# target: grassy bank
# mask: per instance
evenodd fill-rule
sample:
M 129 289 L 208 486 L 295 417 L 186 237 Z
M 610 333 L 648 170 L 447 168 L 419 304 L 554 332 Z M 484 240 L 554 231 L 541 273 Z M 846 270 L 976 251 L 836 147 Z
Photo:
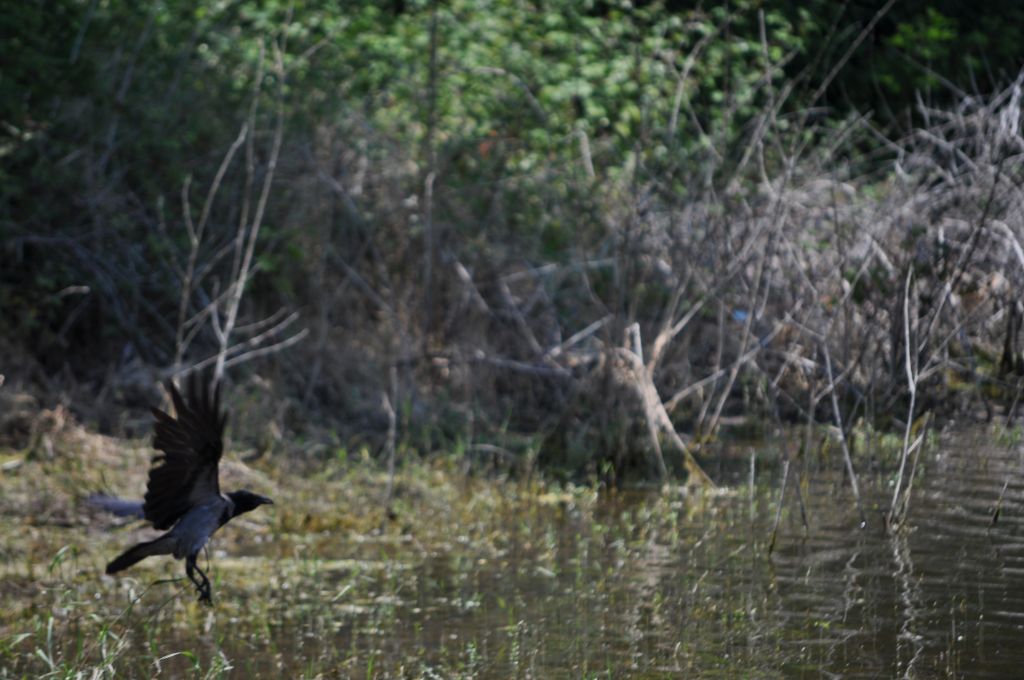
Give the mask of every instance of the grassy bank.
M 127 545 L 152 534 L 139 522 L 119 520 L 89 507 L 83 497 L 96 489 L 138 498 L 144 489 L 151 451 L 147 442 L 98 436 L 66 423 L 50 430 L 45 452 L 0 450 L 2 473 L 2 615 L 0 619 L 0 677 L 226 677 L 230 671 L 294 677 L 364 676 L 368 677 L 431 676 L 425 669 L 435 668 L 443 675 L 472 674 L 472 653 L 464 642 L 429 630 L 418 644 L 396 651 L 388 640 L 400 626 L 397 615 L 433 584 L 420 582 L 423 566 L 437 560 L 472 577 L 480 565 L 502 559 L 511 544 L 530 544 L 539 569 L 555 569 L 555 545 L 545 545 L 541 535 L 531 545 L 529 535 L 557 515 L 590 516 L 596 494 L 583 489 L 547 487 L 494 479 L 478 480 L 460 473 L 452 459 L 401 465 L 393 478 L 366 459 L 330 460 L 302 470 L 282 457 L 244 463 L 245 452 L 228 453 L 222 468 L 223 486 L 244 485 L 270 495 L 277 503 L 271 511 L 254 515 L 218 535 L 209 554 L 216 606 L 203 609 L 182 573 L 180 562 L 153 558 L 116 579 L 102 575 L 105 563 Z M 465 612 L 479 606 L 482 594 L 466 591 Z

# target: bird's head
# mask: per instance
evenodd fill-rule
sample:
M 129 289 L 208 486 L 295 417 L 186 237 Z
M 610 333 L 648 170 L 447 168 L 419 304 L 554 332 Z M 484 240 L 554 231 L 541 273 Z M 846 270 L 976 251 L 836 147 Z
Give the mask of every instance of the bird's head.
M 234 506 L 233 516 L 237 516 L 255 509 L 261 505 L 274 503 L 271 499 L 251 492 L 247 490 L 241 490 L 239 491 L 231 492 L 227 494 Z

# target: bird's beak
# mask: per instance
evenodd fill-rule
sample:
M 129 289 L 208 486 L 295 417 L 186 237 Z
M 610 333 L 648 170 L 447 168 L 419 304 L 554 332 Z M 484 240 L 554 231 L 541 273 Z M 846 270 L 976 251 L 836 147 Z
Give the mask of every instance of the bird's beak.
M 262 497 L 260 498 L 261 504 L 265 504 L 274 505 L 274 501 L 271 499 L 266 497 Z

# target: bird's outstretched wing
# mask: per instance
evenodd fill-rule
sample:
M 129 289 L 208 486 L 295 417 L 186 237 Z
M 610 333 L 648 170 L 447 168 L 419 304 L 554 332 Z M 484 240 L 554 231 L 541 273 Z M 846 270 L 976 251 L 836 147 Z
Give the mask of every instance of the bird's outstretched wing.
M 218 466 L 222 453 L 222 437 L 227 415 L 220 412 L 219 383 L 211 392 L 206 381 L 194 373 L 188 381 L 186 401 L 170 381 L 166 385 L 175 407 L 176 418 L 156 408 L 151 409 L 156 419 L 153 447 L 162 452 L 154 458 L 154 464 L 150 471 L 144 503 L 145 518 L 158 530 L 168 529 L 192 507 L 219 495 Z

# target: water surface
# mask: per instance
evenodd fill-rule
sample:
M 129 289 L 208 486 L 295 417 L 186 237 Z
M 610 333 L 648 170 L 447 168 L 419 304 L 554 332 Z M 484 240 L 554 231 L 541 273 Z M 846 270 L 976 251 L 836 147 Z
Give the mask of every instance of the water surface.
M 359 571 L 360 591 L 325 608 L 307 608 L 309 620 L 284 620 L 285 602 L 271 630 L 290 659 L 327 658 L 356 674 L 565 678 L 588 677 L 864 677 L 1020 677 L 1024 668 L 1024 566 L 1022 457 L 1018 447 L 994 445 L 978 434 L 944 438 L 921 461 L 907 522 L 898 532 L 885 531 L 884 517 L 891 500 L 891 473 L 861 473 L 865 528 L 836 461 L 804 462 L 800 486 L 809 524 L 805 530 L 793 486 L 787 497 L 774 554 L 767 551 L 779 493 L 779 467 L 764 450 L 741 446 L 734 465 L 718 471 L 733 483 L 729 492 L 696 498 L 646 491 L 604 493 L 589 512 L 558 502 L 511 510 L 486 550 L 432 549 L 414 563 L 391 562 L 381 545 L 324 545 L 324 557 L 361 557 L 380 569 L 341 566 L 318 575 L 319 598 L 330 598 Z M 763 457 L 752 494 L 746 472 L 748 450 Z M 453 534 L 452 546 L 472 542 Z
M 180 564 L 155 561 L 116 581 L 98 576 L 105 556 L 143 530 L 111 525 L 25 526 L 6 554 L 0 645 L 0 677 L 62 676 L 173 677 L 587 678 L 620 677 L 880 678 L 1020 678 L 1024 662 L 1024 449 L 978 431 L 939 438 L 921 458 L 907 521 L 899 531 L 886 531 L 884 520 L 892 497 L 892 466 L 859 459 L 864 527 L 836 453 L 795 462 L 773 553 L 768 548 L 778 503 L 784 452 L 798 450 L 785 439 L 729 447 L 709 468 L 723 490 L 706 494 L 644 490 L 560 493 L 485 482 L 434 498 L 424 498 L 425 475 L 396 484 L 395 517 L 379 532 L 318 526 L 325 518 L 298 508 L 294 522 L 283 514 L 256 525 L 239 519 L 219 540 L 211 561 L 216 607 L 205 611 L 183 581 L 152 583 L 156 572 L 178 577 Z M 337 497 L 281 503 L 330 509 Z M 345 489 L 344 481 L 321 485 L 310 480 L 311 489 Z M 89 543 L 56 552 L 85 534 Z

